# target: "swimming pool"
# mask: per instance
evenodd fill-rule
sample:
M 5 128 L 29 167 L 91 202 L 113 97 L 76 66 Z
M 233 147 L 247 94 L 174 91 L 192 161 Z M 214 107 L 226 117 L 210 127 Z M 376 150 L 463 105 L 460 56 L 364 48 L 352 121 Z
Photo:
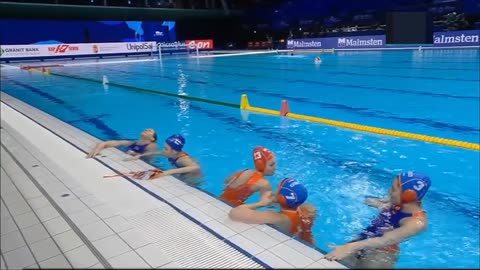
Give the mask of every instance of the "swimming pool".
M 2 90 L 102 139 L 135 138 L 146 127 L 156 128 L 160 138 L 181 131 L 187 138 L 186 150 L 200 162 L 207 176 L 201 188 L 217 195 L 221 193 L 224 178 L 234 171 L 252 166 L 251 148 L 264 144 L 277 154 L 279 170 L 271 180 L 275 186 L 286 175 L 296 177 L 306 184 L 310 192 L 308 201 L 320 208 L 314 231 L 318 246 L 324 250 L 329 243 L 340 244 L 350 240 L 376 213 L 362 204 L 365 195 L 380 196 L 386 194 L 394 174 L 404 170 L 417 170 L 429 174 L 434 182 L 424 202 L 429 215 L 430 227 L 426 233 L 402 244 L 402 254 L 396 267 L 479 267 L 479 152 L 364 133 L 301 121 L 264 115 L 240 113 L 239 109 L 139 92 L 111 86 L 106 90 L 99 84 L 73 79 L 2 69 Z M 292 112 L 479 143 L 479 79 L 478 50 L 465 50 L 345 52 L 321 55 L 324 63 L 320 66 L 313 65 L 313 54 L 299 54 L 295 56 L 271 55 L 194 59 L 171 57 L 159 61 L 55 68 L 56 72 L 97 79 L 105 75 L 113 82 L 169 92 L 238 103 L 242 93 L 248 94 L 251 103 L 256 106 L 279 109 L 281 99 L 288 99 Z M 161 167 L 168 166 L 164 159 L 157 159 L 156 164 Z

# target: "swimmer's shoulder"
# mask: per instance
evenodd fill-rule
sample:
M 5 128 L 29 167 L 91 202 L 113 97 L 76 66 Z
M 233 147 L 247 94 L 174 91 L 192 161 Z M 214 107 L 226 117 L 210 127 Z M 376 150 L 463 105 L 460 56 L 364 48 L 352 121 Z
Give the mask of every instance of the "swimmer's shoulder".
M 146 147 L 147 152 L 153 152 L 158 150 L 158 144 L 155 142 L 151 142 L 153 143 L 148 144 Z
M 184 151 L 180 157 L 179 156 L 177 160 L 189 160 L 195 162 L 195 160 L 187 153 L 185 152 Z
M 248 169 L 246 170 L 240 171 L 237 179 L 240 180 L 237 182 L 241 182 L 243 183 L 248 181 L 254 177 L 256 172 L 254 170 Z
M 404 218 L 404 219 L 400 221 L 400 225 L 403 226 L 408 226 L 419 231 L 421 231 L 427 228 L 428 226 L 428 220 L 427 215 L 425 210 L 421 210 L 423 211 L 416 212 L 412 214 L 412 216 Z
M 256 171 L 249 169 L 245 169 L 247 170 L 240 171 L 239 174 L 239 178 L 241 179 L 248 180 L 252 178 L 254 176 L 255 172 Z
M 255 171 L 247 169 L 246 170 L 242 170 L 235 173 L 230 176 L 227 181 L 229 187 L 231 188 L 235 188 L 246 183 L 247 182 L 251 179 Z

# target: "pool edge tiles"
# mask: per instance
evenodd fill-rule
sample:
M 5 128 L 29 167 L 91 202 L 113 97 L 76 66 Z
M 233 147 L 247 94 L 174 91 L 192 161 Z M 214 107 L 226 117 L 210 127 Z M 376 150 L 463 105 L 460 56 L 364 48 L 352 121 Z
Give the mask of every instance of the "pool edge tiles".
M 169 205 L 178 213 L 184 216 L 250 259 L 266 268 L 286 267 L 291 268 L 304 268 L 310 265 L 323 265 L 327 268 L 348 268 L 340 263 L 323 260 L 324 251 L 310 247 L 295 239 L 267 225 L 250 225 L 234 222 L 228 219 L 228 212 L 231 207 L 226 204 L 218 198 L 200 189 L 191 187 L 172 177 L 166 177 L 164 181 L 152 182 L 139 182 L 123 177 L 148 194 Z M 85 141 L 100 140 L 56 118 L 1 91 L 2 106 L 7 106 L 29 119 L 81 151 L 85 152 Z M 116 162 L 117 166 L 122 162 L 122 151 L 115 149 L 107 149 L 113 156 L 96 160 L 114 171 L 119 171 L 112 167 Z M 121 167 L 138 168 L 151 168 L 151 165 L 139 160 L 135 162 L 123 162 Z M 169 198 L 166 194 L 171 195 L 162 183 L 177 191 L 184 192 Z M 214 212 L 205 211 L 206 204 L 217 208 Z M 197 205 L 191 201 L 202 202 Z M 295 245 L 287 244 L 293 241 Z M 83 148 L 78 146 L 83 144 Z

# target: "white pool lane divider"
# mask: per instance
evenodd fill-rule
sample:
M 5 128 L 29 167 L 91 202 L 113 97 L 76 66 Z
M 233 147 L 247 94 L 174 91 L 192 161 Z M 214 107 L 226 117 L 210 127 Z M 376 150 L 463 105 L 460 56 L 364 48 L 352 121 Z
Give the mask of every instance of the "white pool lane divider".
M 190 56 L 193 58 L 210 58 L 225 57 L 240 56 L 251 55 L 270 54 L 284 53 L 293 52 L 293 50 L 270 50 L 268 51 L 258 51 L 248 52 L 234 53 L 216 54 L 212 55 L 208 55 Z
M 56 61 L 52 61 L 52 63 L 56 63 L 60 66 L 66 67 L 73 66 L 86 66 L 95 65 L 114 64 L 131 63 L 146 62 L 159 61 L 159 58 L 151 58 L 147 59 L 123 60 L 105 61 L 97 60 L 94 62 L 90 62 L 84 61 L 86 62 L 72 63 L 60 63 Z M 268 51 L 258 51 L 248 52 L 230 53 L 214 55 L 209 55 L 191 56 L 191 58 L 207 58 L 224 57 L 239 56 L 252 55 L 269 54 L 286 53 L 293 52 L 293 50 L 272 50 Z M 22 65 L 13 65 L 1 64 L 1 69 L 20 69 Z M 50 62 L 45 62 L 44 65 L 46 65 Z M 78 60 L 81 61 L 83 60 Z
M 132 63 L 143 62 L 147 62 L 158 61 L 158 59 L 154 59 L 150 58 L 151 59 L 142 59 L 128 60 L 106 61 L 100 61 L 96 60 L 96 62 L 90 61 L 81 62 L 75 63 L 68 63 L 57 61 L 45 62 L 41 65 L 37 66 L 39 67 L 53 63 L 58 64 L 58 67 L 81 66 L 99 65 L 110 64 Z M 13 65 L 1 64 L 1 68 L 4 69 L 21 69 L 22 66 L 20 62 L 20 65 Z M 85 61 L 83 60 L 76 60 L 79 61 Z

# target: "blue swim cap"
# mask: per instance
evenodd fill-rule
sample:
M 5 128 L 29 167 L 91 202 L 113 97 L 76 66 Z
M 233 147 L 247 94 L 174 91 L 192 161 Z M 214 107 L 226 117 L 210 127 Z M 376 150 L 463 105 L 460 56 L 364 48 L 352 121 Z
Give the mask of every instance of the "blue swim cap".
M 169 137 L 165 140 L 165 143 L 170 146 L 173 150 L 178 151 L 182 151 L 182 149 L 185 144 L 185 139 L 182 135 L 178 134 L 176 134 Z
M 295 209 L 307 200 L 308 194 L 307 189 L 301 183 L 294 179 L 289 177 L 290 178 L 286 178 L 279 184 L 277 194 L 277 202 L 282 206 Z
M 431 185 L 431 179 L 426 175 L 421 173 L 413 172 L 404 172 L 398 176 L 401 183 L 402 193 L 401 197 L 402 203 L 407 203 L 411 202 L 420 201 L 424 197 L 428 190 Z

